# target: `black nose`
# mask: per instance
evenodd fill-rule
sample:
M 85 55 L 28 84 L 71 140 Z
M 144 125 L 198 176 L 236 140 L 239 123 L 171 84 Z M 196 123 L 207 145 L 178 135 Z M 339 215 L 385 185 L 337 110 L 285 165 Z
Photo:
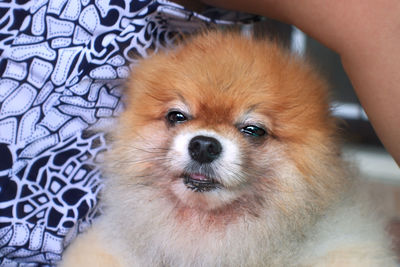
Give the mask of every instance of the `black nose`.
M 202 136 L 196 136 L 190 141 L 188 149 L 189 149 L 189 153 L 193 160 L 194 160 L 200 163 L 209 163 L 216 159 L 221 154 L 222 148 L 220 142 L 216 139 L 212 137 Z

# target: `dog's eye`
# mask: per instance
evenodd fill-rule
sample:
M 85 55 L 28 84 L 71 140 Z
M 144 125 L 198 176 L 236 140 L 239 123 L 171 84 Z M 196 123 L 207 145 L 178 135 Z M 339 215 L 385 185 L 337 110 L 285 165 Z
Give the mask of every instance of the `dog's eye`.
M 166 118 L 169 124 L 172 125 L 173 125 L 187 121 L 188 119 L 182 112 L 176 111 L 171 111 L 167 113 Z
M 267 134 L 266 130 L 263 129 L 263 128 L 253 125 L 249 125 L 240 129 L 241 132 L 247 135 L 253 136 L 255 137 L 259 137 L 263 136 Z

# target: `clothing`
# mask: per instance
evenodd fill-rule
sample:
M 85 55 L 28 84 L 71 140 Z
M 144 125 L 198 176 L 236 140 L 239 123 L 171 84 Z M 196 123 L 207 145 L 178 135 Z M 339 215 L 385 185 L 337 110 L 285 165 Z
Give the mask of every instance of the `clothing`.
M 162 0 L 155 1 L 143 0 L 39 0 L 33 1 L 18 0 L 0 2 L 0 211 L 0 266 L 31 266 L 56 263 L 60 260 L 63 249 L 78 233 L 86 229 L 99 211 L 98 197 L 103 185 L 97 161 L 108 147 L 102 133 L 88 133 L 87 130 L 114 119 L 123 109 L 122 98 L 122 83 L 139 59 L 154 51 L 170 46 L 179 35 L 213 24 L 228 24 L 233 20 L 252 20 L 252 16 L 212 9 L 203 15 L 191 12 L 176 4 Z

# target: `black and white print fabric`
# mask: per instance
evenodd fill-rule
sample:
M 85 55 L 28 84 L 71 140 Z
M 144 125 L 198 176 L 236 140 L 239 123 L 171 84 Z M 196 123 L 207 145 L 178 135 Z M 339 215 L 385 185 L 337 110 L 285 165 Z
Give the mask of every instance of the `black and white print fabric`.
M 102 187 L 101 176 L 96 162 L 107 146 L 102 134 L 86 134 L 84 130 L 112 120 L 123 108 L 121 100 L 121 84 L 137 61 L 149 53 L 170 45 L 179 34 L 193 31 L 205 25 L 247 19 L 230 12 L 223 12 L 213 9 L 202 15 L 188 11 L 182 7 L 167 1 L 131 0 L 9 0 L 0 2 L 0 208 L 0 266 L 23 266 L 52 265 L 60 260 L 63 249 L 77 234 L 88 226 L 98 211 L 97 198 Z

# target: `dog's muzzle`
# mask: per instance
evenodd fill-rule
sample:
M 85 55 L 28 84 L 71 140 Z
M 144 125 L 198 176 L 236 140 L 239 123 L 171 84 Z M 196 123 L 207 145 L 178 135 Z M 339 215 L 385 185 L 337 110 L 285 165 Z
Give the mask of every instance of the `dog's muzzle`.
M 198 135 L 191 139 L 188 145 L 188 151 L 191 158 L 199 170 L 200 169 L 208 169 L 213 168 L 209 165 L 220 156 L 222 151 L 222 145 L 216 138 L 202 135 Z M 190 189 L 196 192 L 205 192 L 213 190 L 221 186 L 221 184 L 214 179 L 210 177 L 202 172 L 192 171 L 183 174 L 183 180 L 185 185 Z

